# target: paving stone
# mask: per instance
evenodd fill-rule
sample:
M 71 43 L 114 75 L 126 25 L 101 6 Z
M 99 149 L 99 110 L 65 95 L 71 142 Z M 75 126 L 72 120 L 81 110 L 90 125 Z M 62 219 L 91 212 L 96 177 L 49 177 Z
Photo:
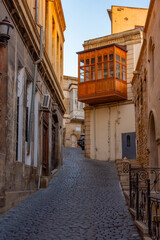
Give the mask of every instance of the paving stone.
M 133 239 L 137 240 L 141 239 L 135 226 L 131 216 L 126 206 L 122 192 L 119 186 L 119 182 L 114 163 L 110 162 L 97 161 L 84 158 L 82 149 L 70 148 L 64 148 L 63 153 L 63 159 L 64 165 L 54 176 L 47 189 L 41 189 L 24 201 L 18 206 L 12 209 L 0 218 L 0 240 L 47 240 L 102 240 L 129 240 Z

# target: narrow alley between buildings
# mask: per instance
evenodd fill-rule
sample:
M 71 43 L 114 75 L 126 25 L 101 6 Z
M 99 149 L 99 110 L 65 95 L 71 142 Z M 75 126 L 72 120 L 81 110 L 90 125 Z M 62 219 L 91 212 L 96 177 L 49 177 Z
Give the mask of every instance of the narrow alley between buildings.
M 125 204 L 125 202 L 119 183 L 114 162 L 106 162 L 91 160 L 83 157 L 83 152 L 78 148 L 64 148 L 63 156 L 63 166 L 53 177 L 47 189 L 42 189 L 40 190 L 24 201 L 18 206 L 12 209 L 0 218 L 0 239 L 3 240 L 47 240 L 110 240 L 108 239 L 116 240 L 136 240 L 141 239 L 137 231 L 131 216 Z

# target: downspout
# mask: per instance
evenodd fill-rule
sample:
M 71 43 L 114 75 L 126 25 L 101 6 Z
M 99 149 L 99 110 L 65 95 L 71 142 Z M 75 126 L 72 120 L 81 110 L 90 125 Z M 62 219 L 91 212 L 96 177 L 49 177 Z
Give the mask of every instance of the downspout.
M 27 155 L 28 154 L 29 156 L 31 147 L 32 129 L 32 126 L 34 110 L 35 96 L 36 84 L 37 76 L 38 64 L 42 62 L 43 58 L 43 26 L 41 26 L 38 22 L 38 12 L 39 4 L 39 0 L 36 0 L 36 14 L 35 18 L 36 24 L 40 29 L 40 58 L 34 63 L 35 67 L 34 74 L 34 78 L 32 90 L 31 102 L 30 113 L 29 121 L 28 136 Z

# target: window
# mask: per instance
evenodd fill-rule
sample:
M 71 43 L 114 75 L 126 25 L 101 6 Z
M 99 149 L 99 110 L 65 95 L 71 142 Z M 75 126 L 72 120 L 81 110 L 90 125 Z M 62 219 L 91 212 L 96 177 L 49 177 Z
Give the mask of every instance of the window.
M 89 59 L 86 59 L 86 65 L 89 65 Z
M 120 56 L 116 54 L 116 61 L 119 61 L 120 63 Z
M 114 77 L 114 67 L 113 58 L 113 54 L 109 54 L 109 76 L 110 78 Z
M 89 67 L 86 67 L 85 70 L 85 80 L 88 81 L 89 81 Z
M 107 78 L 108 76 L 108 64 L 106 63 L 104 63 L 104 71 L 103 69 L 104 73 L 104 78 Z
M 94 64 L 95 62 L 95 58 L 91 58 L 91 64 Z
M 83 66 L 84 66 L 84 60 L 81 60 L 80 63 L 80 67 Z
M 101 63 L 99 64 L 98 65 L 98 79 L 102 79 L 102 63 Z
M 126 67 L 122 65 L 122 80 L 124 80 L 125 82 L 126 78 Z
M 117 63 L 116 61 L 116 78 L 119 79 L 120 79 L 120 63 Z
M 95 80 L 95 58 L 91 58 L 91 80 Z
M 98 62 L 102 62 L 102 56 L 99 56 L 98 58 Z
M 108 60 L 108 56 L 106 55 L 104 55 L 104 61 L 107 61 Z
M 80 68 L 80 82 L 84 82 L 84 68 Z
M 106 78 L 108 77 L 108 61 L 107 63 L 108 59 L 108 55 L 104 55 L 103 58 L 104 62 L 103 67 L 103 77 Z
M 91 80 L 95 80 L 95 66 L 93 66 L 95 65 L 91 66 Z
M 113 54 L 109 54 L 109 60 L 113 60 Z
M 109 77 L 113 77 L 114 75 L 114 66 L 113 61 L 111 62 L 109 62 Z
M 97 80 L 101 80 L 109 78 L 114 78 L 121 80 L 126 80 L 126 62 L 125 55 L 124 51 L 120 49 L 116 50 L 116 54 L 114 56 L 113 50 L 114 52 L 113 48 L 109 49 L 105 49 L 95 50 L 98 52 L 94 53 L 91 49 L 91 53 L 86 52 L 86 53 L 82 55 L 79 62 L 80 74 L 80 80 L 79 78 L 80 83 L 85 82 L 93 81 Z

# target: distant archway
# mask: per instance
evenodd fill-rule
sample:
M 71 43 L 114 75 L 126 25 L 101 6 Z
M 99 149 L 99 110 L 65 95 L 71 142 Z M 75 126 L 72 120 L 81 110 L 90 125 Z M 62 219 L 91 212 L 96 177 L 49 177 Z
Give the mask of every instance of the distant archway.
M 77 147 L 77 136 L 74 134 L 72 134 L 71 137 L 71 147 Z
M 153 167 L 158 167 L 158 149 L 156 139 L 156 131 L 155 118 L 153 112 L 150 113 L 149 122 L 149 144 L 150 156 L 149 161 L 150 159 L 150 166 Z

